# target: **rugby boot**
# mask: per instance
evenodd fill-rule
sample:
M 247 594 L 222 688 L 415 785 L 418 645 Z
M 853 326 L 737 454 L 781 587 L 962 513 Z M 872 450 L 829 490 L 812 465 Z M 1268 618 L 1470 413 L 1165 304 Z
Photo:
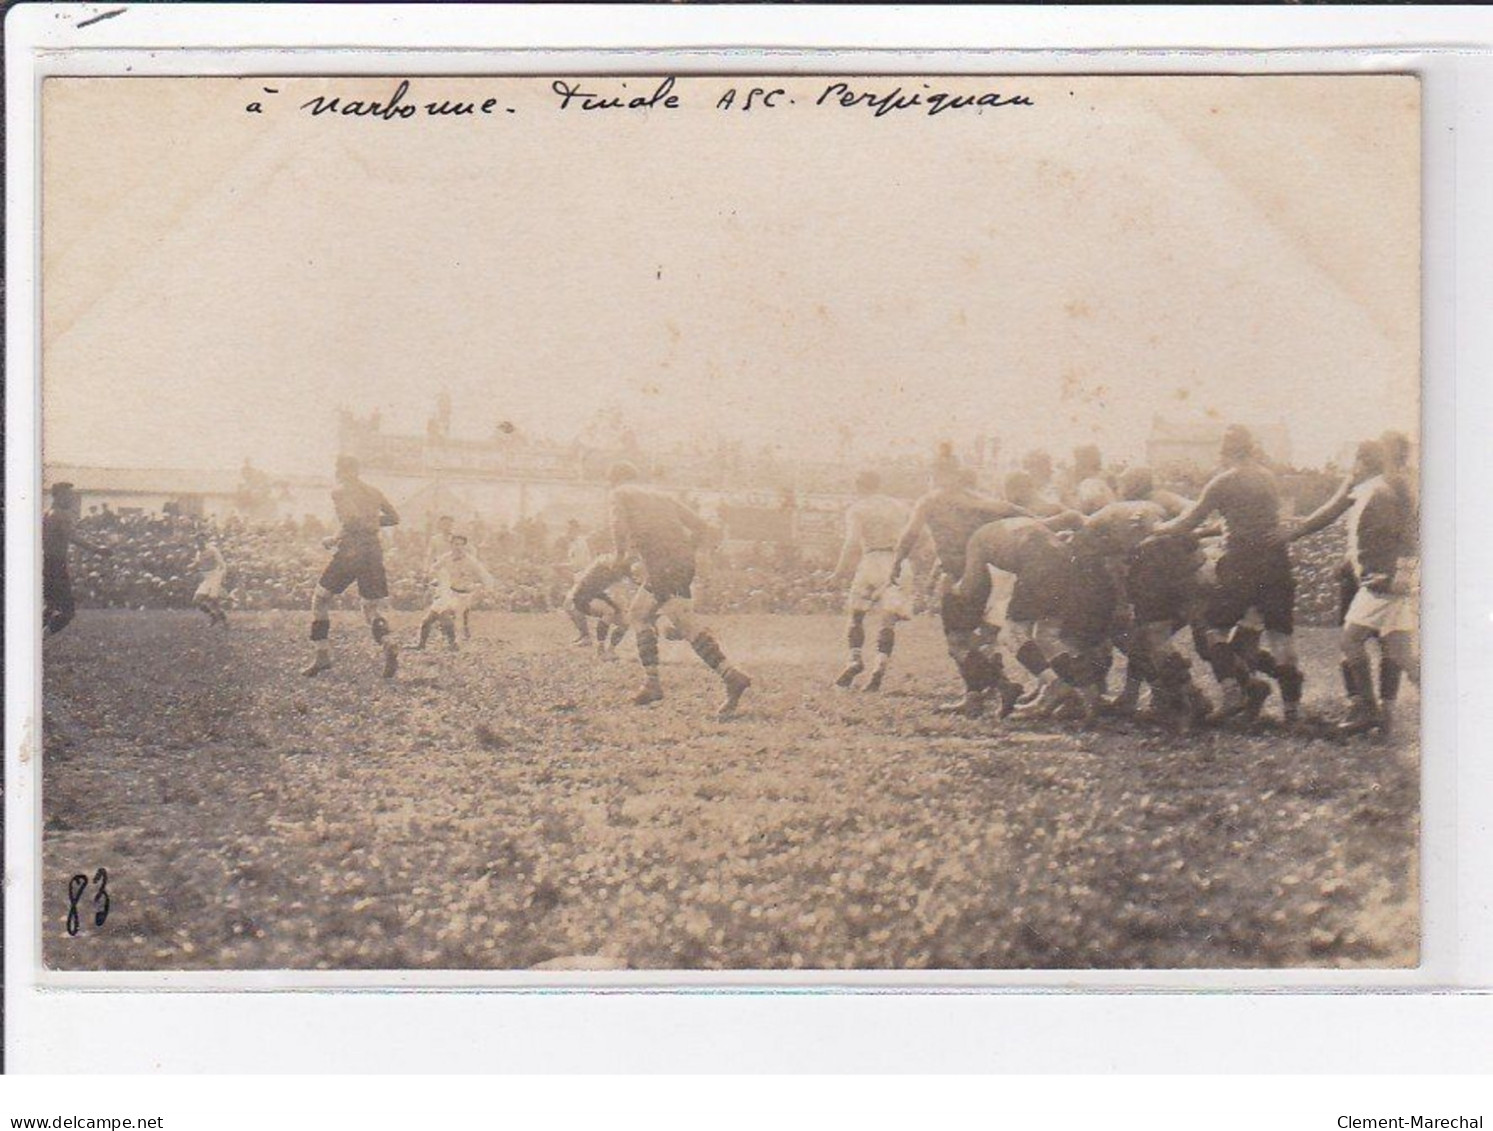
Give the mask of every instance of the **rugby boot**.
M 937 714 L 952 715 L 956 714 L 968 717 L 977 717 L 983 713 L 984 705 L 984 696 L 982 692 L 967 691 L 962 697 L 956 700 L 941 704 L 935 708 Z
M 1365 698 L 1358 698 L 1351 702 L 1347 717 L 1337 726 L 1337 732 L 1344 736 L 1349 736 L 1366 733 L 1381 726 L 1381 716 L 1376 704 Z
M 835 681 L 835 686 L 841 688 L 850 688 L 855 680 L 864 670 L 864 664 L 859 660 L 851 660 Z
M 383 646 L 384 659 L 382 673 L 383 678 L 392 679 L 398 674 L 398 644 L 391 640 L 386 640 Z
M 310 665 L 300 673 L 306 677 L 313 677 L 332 668 L 333 664 L 330 657 L 318 652 Z
M 634 696 L 632 701 L 633 705 L 642 706 L 661 701 L 665 697 L 661 682 L 657 676 L 648 676 Z
M 717 718 L 723 720 L 734 717 L 743 694 L 753 685 L 750 677 L 737 668 L 727 668 L 722 677 L 726 694 L 717 711 Z
M 866 682 L 863 686 L 863 690 L 869 692 L 878 692 L 881 690 L 885 675 L 885 669 L 881 668 L 875 668 Z

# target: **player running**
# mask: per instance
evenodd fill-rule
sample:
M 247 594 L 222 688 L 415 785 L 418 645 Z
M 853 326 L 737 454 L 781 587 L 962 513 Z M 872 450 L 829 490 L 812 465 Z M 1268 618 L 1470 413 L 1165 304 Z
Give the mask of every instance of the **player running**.
M 1419 683 L 1419 669 L 1413 646 L 1415 615 L 1412 580 L 1415 539 L 1415 510 L 1406 479 L 1395 477 L 1383 441 L 1365 441 L 1358 446 L 1353 473 L 1344 488 L 1291 531 L 1292 540 L 1320 531 L 1346 513 L 1348 533 L 1347 561 L 1353 572 L 1354 593 L 1344 613 L 1341 639 L 1343 680 L 1350 702 L 1349 714 L 1339 729 L 1351 735 L 1375 729 L 1390 732 L 1402 673 Z M 1377 697 L 1367 645 L 1374 637 L 1379 640 L 1380 662 Z
M 479 589 L 494 587 L 494 580 L 488 569 L 470 549 L 466 535 L 452 533 L 449 538 L 450 550 L 432 564 L 436 589 L 430 608 L 421 624 L 416 650 L 424 651 L 432 629 L 439 625 L 450 651 L 457 651 L 457 622 L 468 614 Z
M 938 585 L 940 592 L 940 615 L 948 652 L 959 671 L 966 690 L 962 698 L 938 707 L 939 712 L 980 715 L 987 695 L 993 691 L 1000 695 L 1003 713 L 1009 713 L 1023 688 L 1006 677 L 1002 658 L 993 641 L 982 639 L 989 582 L 960 591 L 956 584 L 966 573 L 966 547 L 977 530 L 992 521 L 1026 515 L 1019 507 L 976 491 L 973 476 L 946 452 L 935 463 L 928 493 L 918 500 L 896 544 L 889 576 L 900 577 L 903 567 L 925 530 L 931 535 L 938 561 Z
M 1254 439 L 1247 429 L 1238 424 L 1227 427 L 1220 447 L 1224 466 L 1209 482 L 1198 501 L 1183 514 L 1157 528 L 1157 535 L 1170 536 L 1194 531 L 1215 512 L 1224 523 L 1224 553 L 1217 563 L 1216 578 L 1205 609 L 1207 659 L 1223 689 L 1224 697 L 1215 718 L 1256 714 L 1270 692 L 1266 684 L 1252 676 L 1253 669 L 1274 677 L 1280 691 L 1285 721 L 1297 720 L 1304 683 L 1293 640 L 1295 581 L 1286 538 L 1280 524 L 1280 495 L 1274 474 L 1260 461 Z M 1264 630 L 1264 648 L 1260 648 L 1260 632 L 1241 623 L 1252 608 L 1257 612 Z
M 880 691 L 895 645 L 896 623 L 912 616 L 912 567 L 905 559 L 896 574 L 891 571 L 898 538 L 908 521 L 909 509 L 903 502 L 880 493 L 881 482 L 879 474 L 867 470 L 856 477 L 855 487 L 858 498 L 846 512 L 846 534 L 839 559 L 828 581 L 831 588 L 843 584 L 854 573 L 849 589 L 847 630 L 848 663 L 835 682 L 838 687 L 849 688 L 864 670 L 863 649 L 866 637 L 865 618 L 874 611 L 879 614 L 875 663 L 863 689 L 867 691 Z
M 568 524 L 566 533 L 561 538 L 557 548 L 563 552 L 563 560 L 556 565 L 556 571 L 563 576 L 568 574 L 571 579 L 571 592 L 582 574 L 594 564 L 594 558 L 589 541 L 582 531 L 578 521 L 571 519 Z M 567 595 L 562 607 L 578 633 L 572 644 L 579 646 L 590 647 L 591 636 L 586 614 L 580 612 Z
M 657 622 L 663 615 L 690 644 L 699 658 L 722 678 L 726 693 L 716 715 L 723 720 L 734 715 L 744 692 L 753 685 L 749 676 L 729 663 L 713 633 L 695 620 L 691 594 L 696 570 L 696 552 L 706 538 L 710 527 L 691 509 L 663 492 L 641 485 L 639 468 L 625 461 L 614 465 L 609 473 L 614 551 L 620 558 L 635 554 L 642 567 L 643 580 L 626 617 L 635 630 L 639 660 L 645 672 L 645 682 L 632 701 L 637 705 L 651 704 L 664 698 L 659 669 Z
M 577 620 L 590 640 L 589 618 L 596 619 L 595 636 L 598 658 L 609 662 L 616 659 L 616 649 L 625 636 L 628 628 L 625 610 L 609 590 L 631 575 L 632 560 L 612 554 L 603 554 L 596 557 L 579 576 L 565 599 L 565 609 L 573 621 Z
M 398 668 L 398 647 L 385 617 L 389 593 L 379 530 L 400 523 L 398 514 L 382 492 L 361 480 L 358 460 L 346 455 L 337 458 L 335 473 L 337 484 L 331 495 L 341 530 L 336 538 L 327 540 L 326 546 L 335 553 L 321 575 L 313 597 L 310 637 L 315 644 L 315 658 L 302 674 L 311 677 L 330 669 L 330 608 L 332 600 L 356 581 L 364 615 L 374 640 L 384 653 L 383 677 L 394 678 Z
M 95 545 L 79 537 L 75 531 L 81 505 L 71 482 L 58 482 L 51 487 L 52 505 L 43 515 L 42 528 L 43 570 L 43 625 L 47 635 L 55 635 L 63 631 L 76 614 L 76 604 L 68 560 L 69 546 L 75 545 L 100 557 L 109 558 L 113 553 L 107 546 Z
M 202 578 L 194 594 L 193 604 L 208 617 L 209 623 L 227 627 L 228 619 L 223 606 L 228 568 L 219 546 L 204 533 L 197 538 L 198 552 L 193 568 L 202 573 Z

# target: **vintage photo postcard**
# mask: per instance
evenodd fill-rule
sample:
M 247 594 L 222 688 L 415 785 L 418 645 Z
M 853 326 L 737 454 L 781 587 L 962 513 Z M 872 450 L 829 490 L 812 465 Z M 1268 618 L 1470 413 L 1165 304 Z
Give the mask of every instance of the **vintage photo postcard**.
M 46 78 L 41 91 L 42 310 L 42 955 L 52 971 L 953 971 L 1409 968 L 1419 963 L 1420 86 L 1413 76 L 656 75 Z

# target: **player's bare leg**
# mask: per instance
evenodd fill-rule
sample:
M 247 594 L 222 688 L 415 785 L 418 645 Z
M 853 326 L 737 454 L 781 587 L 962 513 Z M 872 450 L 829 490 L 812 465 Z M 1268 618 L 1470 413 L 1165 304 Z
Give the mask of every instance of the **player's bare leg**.
M 447 642 L 448 651 L 458 651 L 457 636 L 456 615 L 455 611 L 447 611 L 440 617 L 439 624 L 443 635 Z
M 697 656 L 721 678 L 725 689 L 725 696 L 717 710 L 717 717 L 723 720 L 734 716 L 744 693 L 751 687 L 752 681 L 746 673 L 729 663 L 714 633 L 696 621 L 691 599 L 675 597 L 665 603 L 661 610 L 682 638 L 689 641 Z
M 333 596 L 328 590 L 318 585 L 313 596 L 310 635 L 315 647 L 314 657 L 310 665 L 301 673 L 305 676 L 313 677 L 332 667 L 330 644 L 330 609 Z

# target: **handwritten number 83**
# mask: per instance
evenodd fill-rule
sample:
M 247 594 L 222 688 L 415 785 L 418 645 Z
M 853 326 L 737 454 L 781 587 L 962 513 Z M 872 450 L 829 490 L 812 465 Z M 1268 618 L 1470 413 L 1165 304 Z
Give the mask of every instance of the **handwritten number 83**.
M 68 884 L 69 905 L 66 922 L 68 936 L 76 936 L 80 929 L 79 905 L 90 884 L 89 876 L 81 873 L 73 875 Z M 93 919 L 95 927 L 102 927 L 108 917 L 110 906 L 110 898 L 107 887 L 109 873 L 102 867 L 95 872 L 92 882 L 97 888 L 93 897 L 94 910 Z

